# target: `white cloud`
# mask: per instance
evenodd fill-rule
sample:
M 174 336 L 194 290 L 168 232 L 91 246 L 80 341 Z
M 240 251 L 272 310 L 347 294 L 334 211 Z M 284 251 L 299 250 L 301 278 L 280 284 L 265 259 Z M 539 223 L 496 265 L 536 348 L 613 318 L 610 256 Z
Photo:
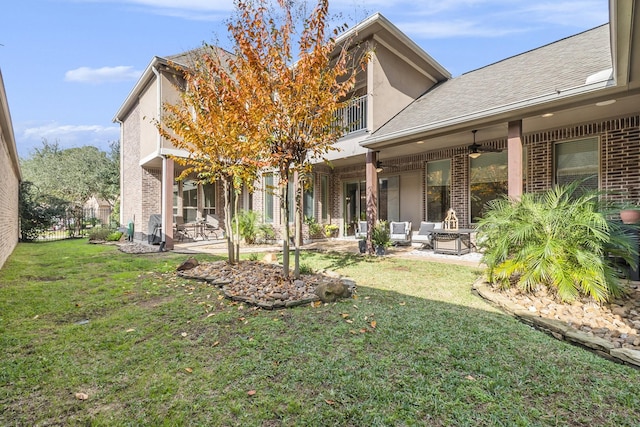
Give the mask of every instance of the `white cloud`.
M 116 66 L 114 67 L 105 67 L 99 68 L 81 67 L 76 69 L 70 70 L 65 73 L 65 81 L 96 84 L 129 81 L 135 81 L 141 76 L 142 71 L 136 70 L 131 66 Z
M 120 134 L 120 130 L 118 125 L 109 126 L 97 125 L 65 125 L 54 122 L 50 122 L 45 124 L 31 124 L 24 126 L 17 124 L 16 129 L 16 140 L 19 153 L 21 157 L 27 156 L 33 149 L 40 146 L 43 139 L 47 139 L 50 142 L 57 141 L 61 148 L 65 148 L 78 147 L 88 145 L 95 146 L 103 150 L 107 150 L 111 141 L 119 140 Z

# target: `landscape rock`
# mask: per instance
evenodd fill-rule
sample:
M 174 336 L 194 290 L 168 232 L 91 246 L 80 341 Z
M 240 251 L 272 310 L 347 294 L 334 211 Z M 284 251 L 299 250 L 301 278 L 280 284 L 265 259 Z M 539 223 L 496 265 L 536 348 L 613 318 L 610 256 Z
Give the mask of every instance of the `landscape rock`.
M 321 283 L 317 286 L 315 290 L 315 294 L 319 297 L 322 302 L 334 302 L 340 298 L 350 298 L 352 295 L 351 289 L 349 285 L 342 282 L 337 282 L 333 282 Z
M 177 267 L 177 271 L 184 271 L 191 270 L 199 265 L 199 263 L 196 258 L 190 257 L 192 258 L 189 258 Z

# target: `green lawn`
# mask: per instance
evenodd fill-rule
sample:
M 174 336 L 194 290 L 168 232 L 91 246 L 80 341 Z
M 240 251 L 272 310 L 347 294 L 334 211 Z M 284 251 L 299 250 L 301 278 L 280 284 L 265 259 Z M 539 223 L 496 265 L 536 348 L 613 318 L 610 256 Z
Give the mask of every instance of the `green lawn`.
M 640 422 L 640 371 L 602 359 L 585 350 L 555 340 L 510 318 L 471 294 L 471 285 L 481 272 L 475 269 L 417 260 L 381 259 L 332 254 L 305 254 L 303 264 L 313 268 L 331 268 L 357 280 L 358 298 L 313 308 L 308 305 L 281 311 L 263 311 L 222 299 L 219 290 L 206 284 L 177 278 L 173 270 L 187 256 L 172 254 L 127 255 L 110 246 L 88 245 L 85 239 L 52 243 L 20 244 L 0 272 L 0 425 L 33 425 L 380 426 L 412 425 L 499 426 L 557 425 L 562 426 L 637 426 Z M 88 400 L 78 400 L 75 393 L 86 393 Z M 198 255 L 200 261 L 215 259 Z

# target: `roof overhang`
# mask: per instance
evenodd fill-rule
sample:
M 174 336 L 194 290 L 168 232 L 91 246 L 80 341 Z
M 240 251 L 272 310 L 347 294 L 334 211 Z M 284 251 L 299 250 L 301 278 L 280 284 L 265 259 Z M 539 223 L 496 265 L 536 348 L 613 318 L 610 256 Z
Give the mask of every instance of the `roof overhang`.
M 2 74 L 0 71 L 0 131 L 2 134 L 2 138 L 6 143 L 12 166 L 19 181 L 23 180 L 22 179 L 14 132 L 6 93 Z
M 360 144 L 364 147 L 375 150 L 394 147 L 394 152 L 404 154 L 420 152 L 425 149 L 435 149 L 455 146 L 468 142 L 471 129 L 485 129 L 483 140 L 493 138 L 504 138 L 506 134 L 506 124 L 511 121 L 524 120 L 524 132 L 532 132 L 551 127 L 583 122 L 592 118 L 607 118 L 637 113 L 637 106 L 640 99 L 640 32 L 638 28 L 640 21 L 640 9 L 633 0 L 610 0 L 610 33 L 613 69 L 608 73 L 599 73 L 595 79 L 588 80 L 584 85 L 497 107 L 397 131 L 377 137 L 375 133 Z M 616 99 L 617 103 L 604 109 L 597 104 Z M 550 112 L 555 114 L 555 118 L 548 120 L 539 120 L 542 115 Z M 415 146 L 426 142 L 429 144 Z
M 386 46 L 391 46 L 402 56 L 404 60 L 415 65 L 426 72 L 436 81 L 442 81 L 451 78 L 451 74 L 440 64 L 412 40 L 380 13 L 376 13 L 363 20 L 354 27 L 337 37 L 336 41 L 337 47 L 333 54 L 337 56 L 339 47 L 345 43 L 356 44 L 371 40 L 375 43 L 380 43 Z
M 610 0 L 609 4 L 611 40 L 611 49 L 613 58 L 614 72 L 615 79 L 618 85 L 633 88 L 640 87 L 640 27 L 640 8 L 635 0 Z

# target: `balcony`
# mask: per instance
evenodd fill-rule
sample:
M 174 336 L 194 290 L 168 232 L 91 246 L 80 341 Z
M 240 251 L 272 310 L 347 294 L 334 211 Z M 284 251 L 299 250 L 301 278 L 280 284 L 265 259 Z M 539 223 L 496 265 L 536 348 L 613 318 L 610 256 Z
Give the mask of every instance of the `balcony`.
M 365 95 L 360 97 L 352 99 L 345 107 L 339 109 L 336 113 L 336 117 L 334 121 L 334 126 L 343 128 L 345 136 L 355 132 L 367 129 L 367 95 Z

